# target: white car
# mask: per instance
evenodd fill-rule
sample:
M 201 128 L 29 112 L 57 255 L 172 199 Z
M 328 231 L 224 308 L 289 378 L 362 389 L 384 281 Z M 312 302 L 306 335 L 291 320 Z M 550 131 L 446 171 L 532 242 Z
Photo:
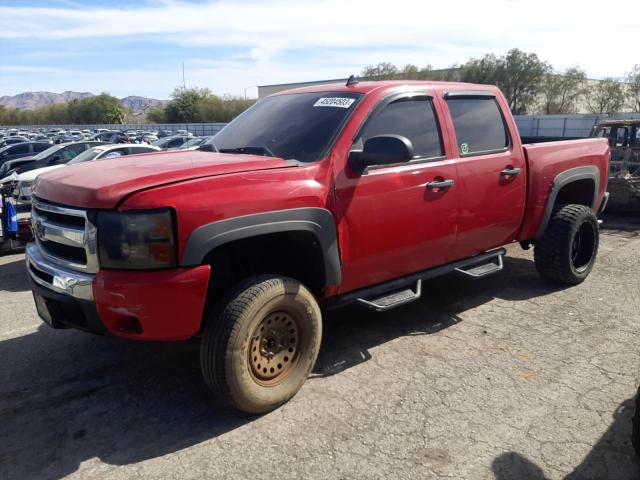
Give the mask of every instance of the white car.
M 13 191 L 13 195 L 17 202 L 22 203 L 29 203 L 31 199 L 31 188 L 34 181 L 37 176 L 48 171 L 74 164 L 82 163 L 88 161 L 113 158 L 135 154 L 140 154 L 160 151 L 161 149 L 157 147 L 149 145 L 125 144 L 99 145 L 88 149 L 78 155 L 66 164 L 49 166 L 25 172 L 19 175 L 15 175 L 10 179 L 17 183 Z

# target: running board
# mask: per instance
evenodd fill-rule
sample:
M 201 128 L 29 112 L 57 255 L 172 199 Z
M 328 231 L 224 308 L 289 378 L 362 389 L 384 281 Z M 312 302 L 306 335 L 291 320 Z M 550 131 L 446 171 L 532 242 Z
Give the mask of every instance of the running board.
M 368 287 L 352 291 L 327 299 L 323 303 L 323 307 L 329 310 L 343 307 L 350 304 L 356 303 L 376 309 L 375 305 L 385 310 L 404 304 L 419 298 L 421 291 L 421 285 L 417 282 L 427 280 L 452 273 L 456 273 L 458 269 L 469 271 L 475 267 L 486 263 L 500 257 L 500 263 L 506 252 L 504 247 L 477 255 L 435 267 Z M 384 301 L 388 297 L 394 298 Z M 363 302 L 370 302 L 371 306 Z M 417 289 L 412 292 L 412 288 Z
M 381 312 L 407 304 L 417 300 L 421 297 L 421 288 L 422 280 L 418 279 L 416 283 L 415 292 L 410 289 L 403 290 L 394 292 L 378 298 L 370 300 L 368 300 L 358 297 L 357 302 L 373 310 Z
M 487 263 L 477 264 L 467 267 L 461 267 L 455 268 L 454 272 L 473 278 L 481 278 L 500 271 L 503 269 L 503 253 L 498 253 L 495 257 L 487 259 Z M 497 264 L 492 260 L 497 259 Z

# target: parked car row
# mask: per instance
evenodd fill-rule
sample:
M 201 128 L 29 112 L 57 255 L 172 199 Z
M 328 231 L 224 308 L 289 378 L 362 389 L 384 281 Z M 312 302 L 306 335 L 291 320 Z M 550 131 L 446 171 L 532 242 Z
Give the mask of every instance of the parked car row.
M 146 131 L 130 129 L 120 130 L 111 130 L 102 128 L 90 130 L 91 129 L 73 129 L 67 130 L 59 128 L 53 128 L 47 129 L 43 128 L 28 130 L 19 130 L 14 128 L 12 129 L 0 129 L 0 148 L 12 143 L 16 143 L 32 141 L 39 141 L 57 144 L 75 142 L 85 140 L 90 140 L 109 141 L 113 143 L 151 143 L 159 139 L 176 135 L 181 136 L 192 137 L 193 135 L 186 130 L 152 130 Z

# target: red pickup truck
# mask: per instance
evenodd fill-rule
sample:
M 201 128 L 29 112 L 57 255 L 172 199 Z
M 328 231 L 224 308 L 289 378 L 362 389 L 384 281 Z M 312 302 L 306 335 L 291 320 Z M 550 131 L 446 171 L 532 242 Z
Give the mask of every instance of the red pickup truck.
M 598 246 L 598 213 L 605 207 L 609 151 L 607 139 L 590 139 L 523 145 L 503 95 L 493 86 L 434 82 L 349 82 L 345 85 L 316 86 L 280 93 L 259 101 L 218 133 L 204 151 L 149 154 L 105 162 L 97 161 L 59 169 L 39 176 L 34 187 L 32 222 L 36 242 L 27 245 L 26 260 L 39 316 L 54 328 L 70 327 L 142 340 L 179 340 L 201 335 L 201 362 L 204 379 L 214 392 L 244 412 L 266 412 L 289 400 L 301 387 L 315 363 L 321 340 L 323 310 L 353 303 L 381 312 L 420 298 L 421 281 L 451 272 L 478 279 L 502 269 L 503 246 L 518 241 L 525 249 L 534 244 L 535 267 L 546 280 L 568 284 L 581 283 L 592 269 Z

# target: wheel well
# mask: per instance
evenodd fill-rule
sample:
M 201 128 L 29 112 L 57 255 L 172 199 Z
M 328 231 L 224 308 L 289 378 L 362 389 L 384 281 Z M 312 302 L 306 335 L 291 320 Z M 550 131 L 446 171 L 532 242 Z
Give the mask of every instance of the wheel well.
M 213 266 L 209 288 L 209 301 L 218 299 L 230 287 L 247 277 L 259 274 L 277 274 L 293 278 L 301 282 L 317 296 L 321 295 L 326 282 L 323 254 L 320 244 L 314 234 L 306 231 L 288 231 L 251 237 L 230 242 L 217 247 L 206 255 L 204 263 Z
M 595 182 L 591 179 L 580 179 L 569 183 L 563 186 L 558 193 L 555 200 L 555 205 L 570 204 L 578 204 L 593 207 L 593 200 L 595 192 Z

